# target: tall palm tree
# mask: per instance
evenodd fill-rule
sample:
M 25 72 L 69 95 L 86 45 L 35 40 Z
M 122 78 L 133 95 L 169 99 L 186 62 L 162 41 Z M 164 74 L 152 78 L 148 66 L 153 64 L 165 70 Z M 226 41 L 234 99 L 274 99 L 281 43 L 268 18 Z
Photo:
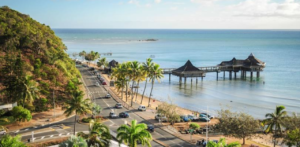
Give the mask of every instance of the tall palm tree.
M 266 119 L 262 121 L 262 125 L 267 126 L 265 130 L 266 133 L 273 133 L 273 137 L 275 141 L 274 142 L 274 147 L 275 147 L 276 143 L 276 139 L 279 138 L 280 135 L 282 135 L 282 125 L 284 122 L 285 118 L 287 114 L 287 113 L 284 106 L 276 106 L 276 108 L 274 112 L 272 113 L 268 113 L 265 115 Z
M 133 91 L 135 83 L 137 80 L 139 72 L 140 65 L 138 61 L 132 61 L 134 62 L 130 62 L 129 65 L 129 76 L 132 82 L 131 93 L 131 106 L 133 105 L 134 93 L 134 89 Z
M 127 76 L 128 68 L 126 63 L 121 63 L 123 64 L 119 64 L 116 68 L 113 68 L 112 77 L 112 78 L 116 78 L 119 82 L 120 80 L 122 91 L 121 96 L 123 100 L 123 93 L 125 86 L 127 90 L 128 82 L 127 84 L 128 80 L 129 79 L 125 76 Z M 127 100 L 127 91 L 126 92 L 126 102 Z
M 22 81 L 22 85 L 25 88 L 20 88 L 23 89 L 24 89 L 23 94 L 23 108 L 25 104 L 25 103 L 32 104 L 32 101 L 33 103 L 34 99 L 39 98 L 39 88 L 38 90 L 36 82 L 31 80 L 32 78 L 33 77 L 26 76 Z
M 79 56 L 83 58 L 84 59 L 86 55 L 86 53 L 87 52 L 83 51 L 79 53 Z
M 144 70 L 142 69 L 144 69 L 143 66 L 140 66 L 139 71 L 138 69 L 137 79 L 136 77 L 137 81 L 136 95 L 135 102 L 137 99 L 138 92 L 140 81 L 145 81 L 147 75 L 146 74 Z
M 77 114 L 78 115 L 83 115 L 91 112 L 89 104 L 90 103 L 89 99 L 84 99 L 83 97 L 84 95 L 82 91 L 74 91 L 72 94 L 72 98 L 66 102 L 66 107 L 64 107 L 65 111 L 64 113 L 66 116 L 70 116 L 71 114 L 75 112 L 74 129 L 74 134 L 75 136 Z
M 208 140 L 207 147 L 241 147 L 241 144 L 238 142 L 233 142 L 229 144 L 226 144 L 226 142 L 225 138 L 221 138 L 218 142 L 219 143 L 217 143 L 213 141 L 209 141 Z
M 145 129 L 147 129 L 147 125 L 143 123 L 137 124 L 137 121 L 132 119 L 131 126 L 129 126 L 125 124 L 120 126 L 117 130 L 117 139 L 119 140 L 119 144 L 120 143 L 124 142 L 126 144 L 130 147 L 137 147 L 137 141 L 141 142 L 142 145 L 148 145 L 146 146 L 151 147 L 150 143 L 152 139 L 152 135 Z
M 143 99 L 145 92 L 147 84 L 148 78 L 150 78 L 150 70 L 154 65 L 154 63 L 153 63 L 151 58 L 147 58 L 145 63 L 143 63 L 143 70 L 145 75 L 146 73 L 146 77 L 145 84 L 142 96 L 141 102 L 140 103 L 142 104 Z
M 108 62 L 105 57 L 103 58 L 98 59 L 97 66 L 99 67 L 104 66 L 105 68 L 108 64 Z
M 110 133 L 109 128 L 105 125 L 96 121 L 96 122 L 93 120 L 91 120 L 89 124 L 89 134 L 86 134 L 82 132 L 79 132 L 77 135 L 82 137 L 86 139 L 87 139 L 88 145 L 89 147 L 92 146 L 102 147 L 106 147 L 110 145 L 110 141 L 111 137 Z
M 150 100 L 152 95 L 153 87 L 156 79 L 159 83 L 160 81 L 160 79 L 163 78 L 163 72 L 159 65 L 160 64 L 154 64 L 154 65 L 150 70 L 150 74 L 149 72 L 150 76 L 150 80 L 152 81 L 151 83 L 152 87 L 151 85 L 151 90 L 148 103 L 148 107 L 150 107 Z

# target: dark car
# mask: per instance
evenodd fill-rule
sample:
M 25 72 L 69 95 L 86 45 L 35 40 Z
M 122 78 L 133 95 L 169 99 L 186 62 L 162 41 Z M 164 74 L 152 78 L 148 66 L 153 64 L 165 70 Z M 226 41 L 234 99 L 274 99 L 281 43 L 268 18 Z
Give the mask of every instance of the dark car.
M 119 117 L 124 118 L 128 118 L 129 116 L 130 115 L 126 112 L 121 112 L 120 114 L 119 112 Z
M 147 130 L 150 132 L 154 132 L 154 126 L 153 125 L 149 125 L 148 123 L 147 128 Z
M 88 69 L 91 71 L 94 71 L 96 69 L 92 67 Z

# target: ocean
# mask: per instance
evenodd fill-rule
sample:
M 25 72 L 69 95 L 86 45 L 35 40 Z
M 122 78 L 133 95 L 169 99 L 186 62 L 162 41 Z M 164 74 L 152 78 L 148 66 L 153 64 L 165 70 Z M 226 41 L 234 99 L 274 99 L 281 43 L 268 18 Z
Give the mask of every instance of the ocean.
M 238 59 L 245 59 L 252 53 L 259 59 L 267 64 L 259 80 L 252 81 L 248 78 L 246 81 L 240 79 L 240 73 L 237 73 L 237 80 L 229 80 L 229 75 L 227 72 L 223 81 L 223 73 L 219 73 L 219 81 L 216 80 L 216 73 L 208 73 L 202 82 L 200 78 L 197 85 L 194 77 L 193 82 L 188 78 L 186 84 L 179 85 L 179 78 L 175 76 L 171 76 L 171 83 L 167 74 L 160 82 L 154 84 L 153 97 L 158 100 L 165 101 L 171 101 L 179 106 L 201 112 L 207 109 L 216 115 L 216 111 L 222 109 L 230 109 L 233 111 L 240 111 L 250 114 L 256 118 L 262 119 L 266 113 L 272 113 L 277 105 L 284 105 L 289 113 L 295 112 L 300 114 L 300 30 L 186 30 L 140 29 L 54 29 L 55 33 L 60 37 L 68 48 L 67 53 L 79 52 L 84 50 L 88 52 L 92 50 L 101 53 L 113 52 L 112 56 L 107 56 L 103 55 L 100 57 L 106 57 L 109 61 L 113 59 L 119 62 L 134 61 L 144 62 L 146 58 L 153 57 L 153 61 L 159 64 L 163 68 L 177 68 L 183 65 L 189 59 L 196 67 L 209 66 L 214 66 L 224 61 L 230 60 L 234 57 Z M 147 85 L 146 93 L 149 97 L 151 84 Z M 158 41 L 142 41 L 147 39 L 158 39 Z M 139 90 L 140 94 L 144 90 L 140 88 Z M 249 78 L 250 73 L 246 74 Z

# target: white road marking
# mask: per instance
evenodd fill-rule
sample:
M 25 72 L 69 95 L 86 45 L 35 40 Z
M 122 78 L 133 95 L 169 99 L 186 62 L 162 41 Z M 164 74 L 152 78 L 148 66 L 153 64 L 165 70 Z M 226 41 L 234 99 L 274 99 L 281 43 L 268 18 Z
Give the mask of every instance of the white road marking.
M 28 129 L 23 130 L 26 131 L 30 129 Z
M 42 136 L 41 139 L 44 139 L 45 137 L 46 136 Z
M 67 133 L 67 135 L 70 135 L 70 133 Z
M 17 133 L 21 130 L 17 130 L 17 131 L 14 132 Z
M 50 137 L 53 137 L 55 135 L 50 135 Z
M 62 134 L 59 134 L 60 137 Z

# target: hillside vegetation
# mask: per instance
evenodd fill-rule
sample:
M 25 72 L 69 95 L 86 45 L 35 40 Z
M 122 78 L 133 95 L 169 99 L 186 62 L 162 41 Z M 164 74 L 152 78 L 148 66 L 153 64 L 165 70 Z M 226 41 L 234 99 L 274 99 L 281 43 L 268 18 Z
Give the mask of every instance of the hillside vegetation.
M 71 60 L 66 52 L 67 49 L 60 38 L 56 36 L 53 30 L 49 27 L 34 20 L 27 15 L 22 14 L 5 6 L 0 8 L 0 103 L 9 103 L 18 102 L 18 104 L 32 111 L 44 111 L 53 107 L 53 91 L 55 96 L 55 101 L 57 105 L 61 105 L 65 100 L 70 98 L 70 92 L 77 88 L 80 83 L 77 79 L 81 76 L 79 71 L 76 69 L 74 61 Z

